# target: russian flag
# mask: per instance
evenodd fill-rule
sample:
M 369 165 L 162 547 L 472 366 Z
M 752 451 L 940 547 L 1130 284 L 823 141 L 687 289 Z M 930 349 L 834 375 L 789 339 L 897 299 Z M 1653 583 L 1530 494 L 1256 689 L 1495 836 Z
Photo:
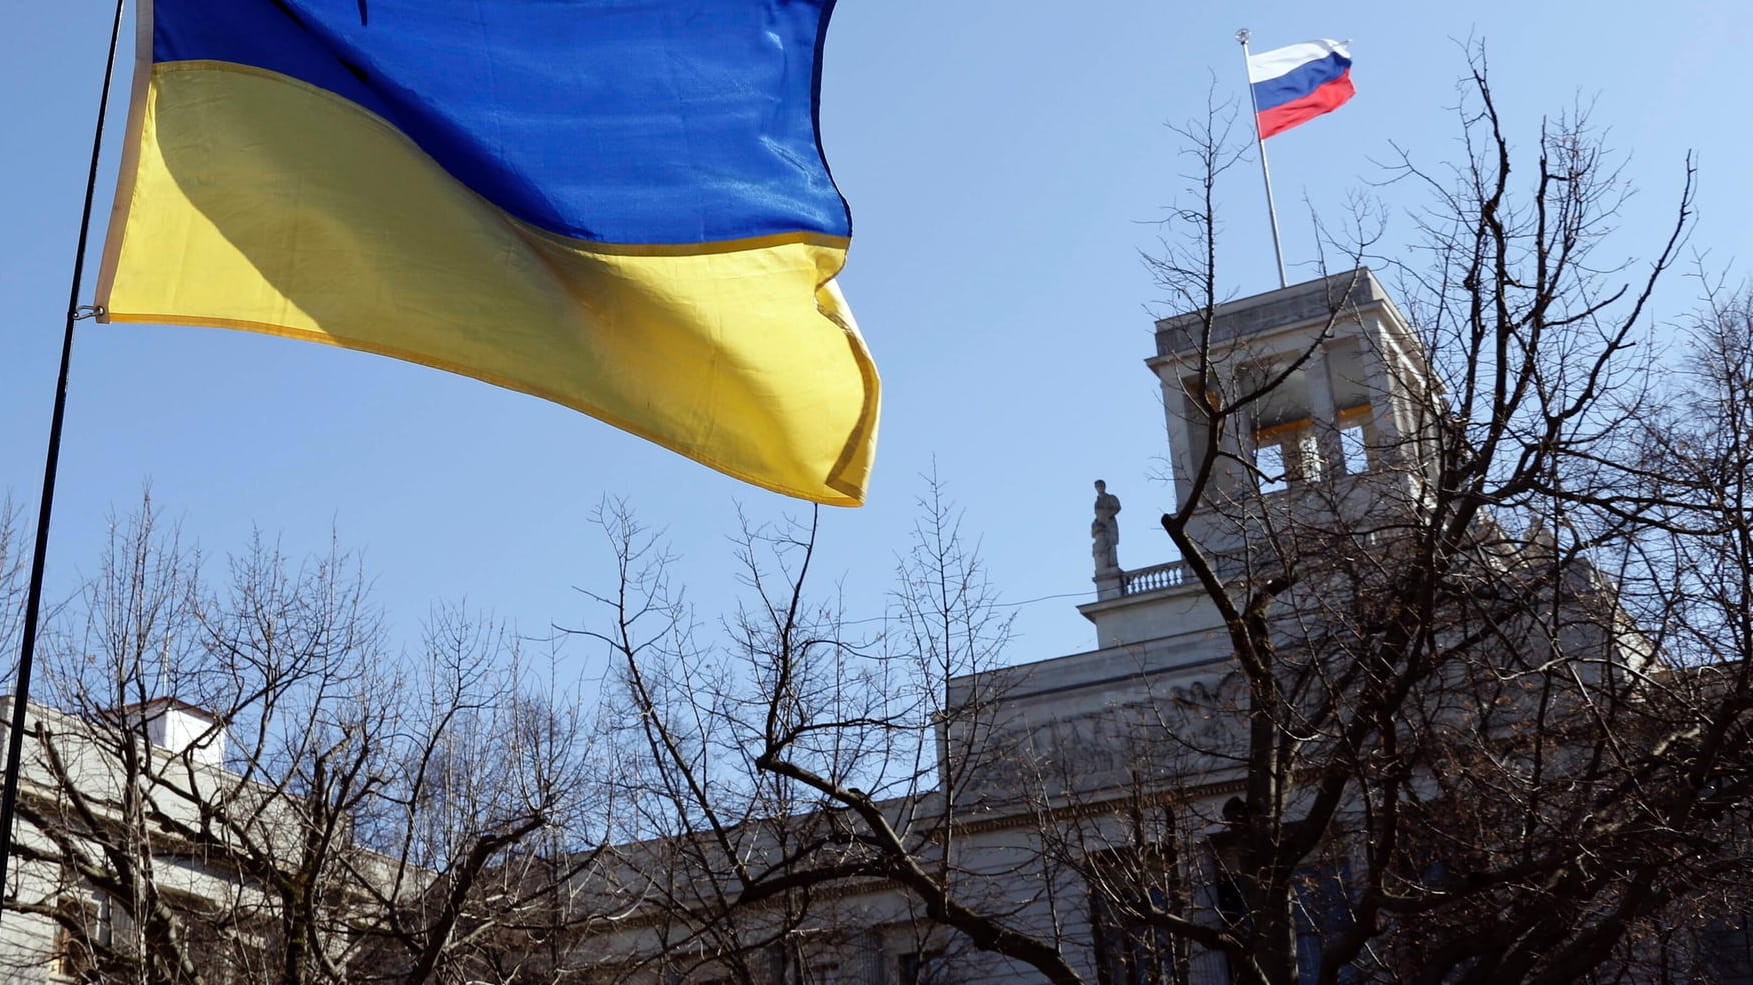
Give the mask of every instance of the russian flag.
M 1300 43 L 1248 56 L 1248 69 L 1260 140 L 1264 139 L 1338 108 L 1356 93 L 1350 78 L 1351 57 L 1345 43 L 1324 39 Z

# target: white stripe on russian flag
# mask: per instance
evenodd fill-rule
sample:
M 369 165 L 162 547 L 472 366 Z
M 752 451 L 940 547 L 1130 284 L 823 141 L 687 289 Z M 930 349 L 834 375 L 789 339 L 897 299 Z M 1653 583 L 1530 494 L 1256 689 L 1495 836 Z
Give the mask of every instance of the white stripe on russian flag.
M 1256 54 L 1250 54 L 1247 60 L 1250 84 L 1272 80 L 1287 74 L 1306 64 L 1337 54 L 1349 64 L 1351 58 L 1346 43 L 1324 39 L 1294 44 Z

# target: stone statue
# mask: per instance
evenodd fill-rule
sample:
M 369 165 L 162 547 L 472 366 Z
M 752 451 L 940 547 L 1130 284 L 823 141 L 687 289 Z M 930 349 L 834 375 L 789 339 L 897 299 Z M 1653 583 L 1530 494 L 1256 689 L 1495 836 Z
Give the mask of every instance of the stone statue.
M 1122 508 L 1118 497 L 1106 491 L 1106 483 L 1102 480 L 1096 480 L 1094 486 L 1097 494 L 1094 505 L 1095 517 L 1091 526 L 1093 558 L 1098 571 L 1118 569 L 1117 550 L 1119 535 L 1117 515 Z

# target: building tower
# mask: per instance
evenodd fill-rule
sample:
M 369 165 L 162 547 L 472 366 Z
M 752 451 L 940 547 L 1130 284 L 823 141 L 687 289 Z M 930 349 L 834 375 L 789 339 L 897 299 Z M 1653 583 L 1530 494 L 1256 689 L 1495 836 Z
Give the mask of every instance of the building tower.
M 1188 520 L 1188 536 L 1224 573 L 1244 571 L 1265 543 L 1262 531 L 1334 520 L 1356 523 L 1366 512 L 1400 508 L 1418 497 L 1425 477 L 1415 450 L 1436 405 L 1423 346 L 1369 269 L 1362 268 L 1157 321 L 1155 355 L 1146 361 L 1162 387 L 1176 505 L 1200 494 L 1205 505 Z M 1135 569 L 1097 566 L 1097 600 L 1079 608 L 1095 624 L 1100 648 L 1134 645 L 1157 637 L 1212 630 L 1214 617 L 1179 559 Z M 1240 402 L 1229 414 L 1215 410 Z

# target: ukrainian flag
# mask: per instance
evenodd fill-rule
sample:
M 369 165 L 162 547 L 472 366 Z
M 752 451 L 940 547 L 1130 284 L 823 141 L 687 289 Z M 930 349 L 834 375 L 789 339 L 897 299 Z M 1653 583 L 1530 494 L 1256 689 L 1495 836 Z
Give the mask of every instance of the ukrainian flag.
M 141 48 L 121 177 L 97 299 L 109 321 L 195 324 L 258 331 L 375 352 L 454 371 L 570 406 L 760 486 L 822 503 L 860 504 L 875 448 L 878 376 L 835 281 L 849 243 L 850 217 L 822 156 L 816 117 L 823 40 L 833 0 L 149 0 L 139 11 Z

